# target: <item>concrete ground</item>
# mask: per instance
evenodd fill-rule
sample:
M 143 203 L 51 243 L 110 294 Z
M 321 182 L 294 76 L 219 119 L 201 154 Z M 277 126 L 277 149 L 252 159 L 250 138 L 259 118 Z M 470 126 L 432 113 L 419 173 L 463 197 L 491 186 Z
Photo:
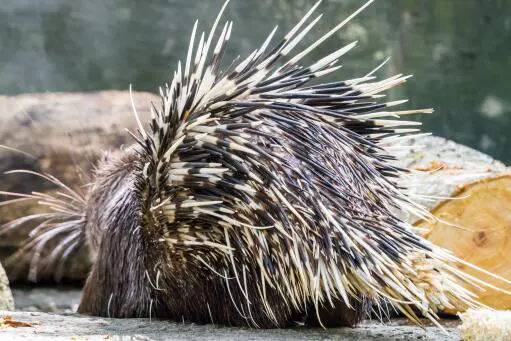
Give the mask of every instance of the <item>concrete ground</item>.
M 79 299 L 80 291 L 76 289 L 66 290 L 44 289 L 13 289 L 17 310 L 26 310 L 12 312 L 0 311 L 0 318 L 10 314 L 12 321 L 27 322 L 32 326 L 26 327 L 0 327 L 0 340 L 16 341 L 21 340 L 47 341 L 54 340 L 133 340 L 148 341 L 173 340 L 346 340 L 459 340 L 458 320 L 444 320 L 445 333 L 440 328 L 429 326 L 423 329 L 411 325 L 403 319 L 395 319 L 383 325 L 376 321 L 367 321 L 357 328 L 319 329 L 301 328 L 262 330 L 220 327 L 211 325 L 199 325 L 178 323 L 166 320 L 132 319 L 113 319 L 85 316 L 69 312 L 50 313 L 33 310 L 72 311 Z

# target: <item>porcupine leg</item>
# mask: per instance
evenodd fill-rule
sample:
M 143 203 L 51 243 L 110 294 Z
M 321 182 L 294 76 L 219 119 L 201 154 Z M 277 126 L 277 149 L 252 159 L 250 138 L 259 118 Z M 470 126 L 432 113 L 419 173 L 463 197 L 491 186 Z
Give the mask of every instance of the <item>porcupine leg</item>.
M 101 228 L 96 227 L 108 226 L 104 230 L 96 248 L 94 248 L 95 260 L 85 284 L 83 293 L 78 312 L 97 316 L 118 317 L 145 317 L 166 315 L 166 305 L 162 303 L 157 289 L 158 283 L 154 284 L 156 276 L 155 264 L 159 261 L 158 254 L 162 254 L 161 243 L 151 243 L 149 238 L 143 238 L 139 221 L 137 197 L 129 181 L 118 181 L 116 173 L 106 175 L 106 180 L 124 184 L 118 188 L 111 185 L 107 186 L 100 186 L 99 193 L 93 193 L 89 199 L 91 207 L 106 208 L 99 217 L 89 214 L 88 231 L 90 240 L 94 240 L 95 234 L 101 233 Z M 117 200 L 107 205 L 100 200 L 104 197 L 113 200 L 111 196 L 105 196 L 103 192 L 105 188 L 111 190 L 107 193 Z M 128 164 L 121 163 L 120 167 L 127 168 Z
M 155 290 L 148 280 L 146 262 L 149 252 L 144 246 L 137 235 L 127 230 L 118 229 L 112 231 L 103 238 L 97 257 L 85 285 L 78 312 L 95 316 L 116 317 L 144 317 L 165 315 L 165 312 L 160 310 L 167 307 L 159 301 Z
M 333 309 L 329 303 L 325 303 L 323 306 L 319 307 L 319 321 L 318 318 L 318 313 L 313 305 L 309 306 L 305 320 L 305 325 L 313 327 L 353 327 L 360 323 L 368 313 L 370 306 L 370 301 L 364 298 L 360 300 L 351 299 L 350 303 L 352 307 L 348 307 L 343 300 L 336 299 L 334 302 L 335 307 Z

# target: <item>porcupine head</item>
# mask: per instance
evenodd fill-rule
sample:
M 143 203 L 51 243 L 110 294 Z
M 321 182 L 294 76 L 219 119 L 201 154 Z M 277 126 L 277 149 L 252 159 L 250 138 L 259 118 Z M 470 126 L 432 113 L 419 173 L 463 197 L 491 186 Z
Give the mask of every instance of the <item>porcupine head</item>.
M 179 63 L 169 83 L 160 88 L 160 103 L 153 103 L 151 122 L 141 122 L 133 105 L 139 130 L 131 134 L 135 142 L 131 147 L 108 156 L 99 164 L 84 198 L 49 174 L 38 174 L 63 189 L 56 195 L 8 193 L 29 200 L 38 200 L 50 207 L 49 212 L 26 218 L 42 221 L 20 252 L 38 255 L 48 239 L 63 238 L 46 259 L 33 258 L 32 267 L 45 262 L 52 264 L 68 256 L 84 242 L 89 251 L 92 265 L 79 308 L 80 313 L 114 317 L 154 316 L 195 322 L 258 327 L 284 327 L 299 321 L 326 326 L 353 325 L 360 320 L 367 307 L 385 300 L 418 324 L 417 312 L 436 322 L 439 309 L 479 306 L 475 294 L 458 285 L 462 282 L 481 283 L 453 266 L 462 261 L 417 235 L 395 212 L 402 210 L 422 217 L 428 213 L 413 202 L 396 181 L 409 172 L 396 167 L 386 145 L 417 136 L 416 122 L 395 120 L 400 115 L 431 112 L 427 110 L 391 111 L 406 101 L 384 101 L 384 91 L 404 83 L 408 76 L 397 75 L 381 80 L 373 76 L 381 65 L 364 76 L 330 82 L 320 82 L 324 75 L 337 75 L 341 58 L 356 45 L 354 41 L 309 64 L 303 59 L 369 5 L 370 1 L 307 47 L 300 43 L 320 19 L 317 2 L 290 31 L 278 40 L 276 27 L 256 50 L 225 68 L 221 59 L 231 35 L 232 21 L 221 22 L 225 3 L 208 34 L 197 34 L 197 21 L 193 27 L 184 65 Z

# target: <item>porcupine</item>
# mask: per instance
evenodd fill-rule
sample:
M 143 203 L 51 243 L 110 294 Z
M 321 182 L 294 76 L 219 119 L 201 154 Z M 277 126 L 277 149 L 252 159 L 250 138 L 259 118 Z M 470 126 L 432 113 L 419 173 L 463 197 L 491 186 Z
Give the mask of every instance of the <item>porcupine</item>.
M 39 200 L 52 211 L 16 220 L 9 228 L 31 219 L 43 220 L 19 253 L 33 255 L 33 267 L 40 262 L 56 264 L 85 242 L 91 254 L 92 267 L 85 285 L 79 313 L 115 317 L 155 316 L 194 322 L 265 328 L 289 326 L 301 319 L 310 325 L 351 326 L 360 321 L 370 304 L 383 298 L 418 324 L 417 310 L 436 323 L 438 309 L 478 305 L 475 294 L 458 286 L 462 282 L 481 283 L 452 266 L 462 261 L 417 235 L 409 224 L 399 218 L 395 210 L 404 210 L 422 216 L 428 213 L 412 201 L 396 180 L 409 171 L 396 167 L 385 143 L 418 135 L 417 129 L 405 128 L 417 123 L 393 119 L 398 115 L 431 112 L 427 110 L 387 111 L 405 101 L 380 102 L 381 93 L 404 82 L 409 77 L 400 75 L 377 81 L 373 75 L 377 69 L 362 77 L 328 83 L 310 82 L 339 70 L 338 60 L 357 44 L 348 44 L 306 67 L 299 62 L 373 1 L 369 2 L 299 53 L 291 54 L 322 16 L 309 21 L 320 3 L 316 3 L 279 43 L 270 48 L 276 27 L 259 48 L 242 60 L 235 60 L 226 71 L 220 72 L 222 57 L 231 34 L 232 22 L 226 21 L 210 57 L 214 34 L 227 4 L 223 6 L 207 38 L 203 32 L 196 47 L 197 21 L 194 25 L 184 66 L 179 63 L 170 84 L 160 88 L 161 104 L 153 105 L 150 126 L 145 128 L 132 104 L 139 131 L 132 134 L 135 144 L 106 158 L 99 166 L 84 198 L 49 174 L 39 174 L 63 189 L 54 195 L 3 193 L 20 197 L 14 200 Z M 43 261 L 39 253 L 49 239 L 64 236 L 58 247 Z

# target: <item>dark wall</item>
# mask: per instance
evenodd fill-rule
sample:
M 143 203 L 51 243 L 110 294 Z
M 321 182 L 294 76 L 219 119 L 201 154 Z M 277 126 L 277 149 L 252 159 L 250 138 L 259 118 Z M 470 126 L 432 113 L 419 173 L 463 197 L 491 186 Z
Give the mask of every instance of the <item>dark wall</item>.
M 345 58 L 345 67 L 336 75 L 341 78 L 353 78 L 365 73 L 388 55 L 392 57 L 391 62 L 380 72 L 381 76 L 399 72 L 415 74 L 414 78 L 406 86 L 390 93 L 392 98 L 409 98 L 411 107 L 435 107 L 436 114 L 419 118 L 425 122 L 424 129 L 472 146 L 505 161 L 511 161 L 511 5 L 509 0 L 379 0 L 312 56 L 316 58 L 354 39 L 359 40 L 359 47 Z M 199 18 L 202 29 L 208 29 L 223 1 L 165 0 L 1 0 L 0 8 L 0 94 L 53 91 L 85 91 L 105 89 L 127 89 L 131 82 L 136 90 L 155 91 L 159 84 L 167 80 L 178 58 L 184 58 L 190 32 L 195 19 Z M 289 28 L 315 0 L 233 0 L 226 15 L 234 20 L 234 30 L 227 61 L 237 54 L 245 54 L 263 40 L 274 24 L 279 24 L 281 34 Z M 315 32 L 326 30 L 362 4 L 364 0 L 325 0 L 319 9 L 326 14 Z

